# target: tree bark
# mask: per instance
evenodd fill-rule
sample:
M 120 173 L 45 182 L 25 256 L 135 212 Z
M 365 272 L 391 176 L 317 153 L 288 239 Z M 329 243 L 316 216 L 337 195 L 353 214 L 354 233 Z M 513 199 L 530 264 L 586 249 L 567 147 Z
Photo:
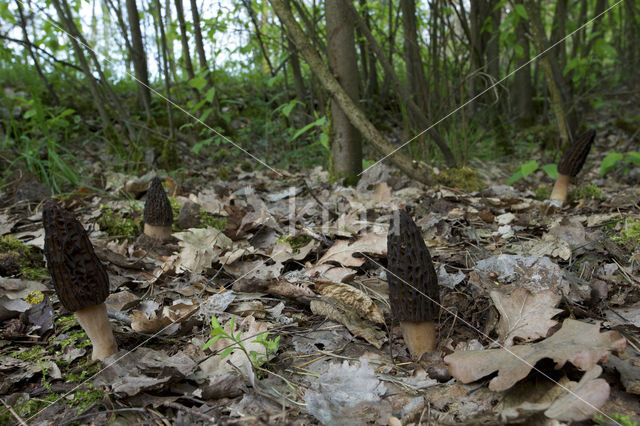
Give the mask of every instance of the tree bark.
M 309 66 L 324 86 L 332 95 L 352 122 L 366 139 L 379 151 L 386 155 L 391 155 L 395 149 L 378 131 L 340 85 L 308 41 L 304 33 L 298 25 L 293 16 L 285 7 L 282 0 L 269 0 L 274 10 L 289 33 L 291 38 Z M 402 154 L 396 153 L 390 158 L 393 163 L 411 177 L 426 184 L 432 183 L 433 181 L 427 168 L 413 162 Z
M 516 109 L 518 113 L 518 120 L 521 126 L 530 126 L 533 122 L 533 89 L 531 79 L 531 66 L 529 65 L 530 55 L 530 42 L 526 35 L 526 24 L 521 18 L 515 28 L 516 42 L 522 49 L 522 55 L 516 55 L 516 69 L 520 69 L 515 73 L 514 80 L 515 87 L 514 96 L 516 100 Z M 522 0 L 517 0 L 515 4 L 522 4 Z
M 376 55 L 385 73 L 386 78 L 390 80 L 394 87 L 397 96 L 400 102 L 404 102 L 407 106 L 412 114 L 419 119 L 419 126 L 423 129 L 427 129 L 432 126 L 420 108 L 415 104 L 409 91 L 400 81 L 391 64 L 382 49 L 355 10 L 348 2 L 344 3 L 349 6 L 349 10 L 352 18 L 358 27 L 366 37 L 370 47 Z M 435 128 L 430 128 L 429 133 L 443 155 L 446 163 L 450 167 L 456 167 L 456 162 L 455 157 L 446 143 Z
M 140 103 L 144 110 L 146 115 L 147 121 L 151 121 L 151 95 L 149 87 L 148 72 L 147 63 L 144 49 L 136 0 L 126 0 L 126 5 L 129 23 L 129 27 L 131 32 L 131 48 L 132 46 L 131 57 L 133 62 L 135 74 L 137 82 L 137 89 Z
M 193 79 L 195 76 L 192 62 L 189 49 L 189 41 L 187 32 L 186 27 L 186 23 L 184 15 L 183 6 L 182 0 L 175 0 L 176 11 L 178 19 L 181 37 L 182 53 L 182 57 L 184 61 L 185 68 L 189 80 Z
M 358 73 L 353 24 L 349 18 L 348 10 L 345 6 L 343 0 L 325 0 L 325 10 L 327 33 L 327 42 L 329 65 L 332 72 L 341 86 L 354 104 L 359 102 L 359 77 Z M 331 150 L 331 163 L 330 172 L 333 178 L 344 178 L 349 185 L 357 183 L 358 175 L 362 170 L 362 144 L 358 130 L 354 127 L 334 95 L 331 105 L 331 122 L 332 128 L 330 140 Z

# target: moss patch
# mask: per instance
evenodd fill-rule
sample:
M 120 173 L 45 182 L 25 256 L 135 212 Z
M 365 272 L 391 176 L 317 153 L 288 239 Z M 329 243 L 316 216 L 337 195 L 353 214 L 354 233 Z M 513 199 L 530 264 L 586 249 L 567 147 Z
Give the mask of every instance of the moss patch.
M 227 217 L 217 217 L 212 215 L 202 208 L 200 209 L 201 221 L 201 227 L 212 227 L 222 231 L 226 228 L 227 222 Z
M 229 168 L 225 166 L 220 166 L 218 169 L 218 177 L 222 180 L 228 180 L 231 176 L 231 172 Z
M 293 237 L 289 235 L 278 238 L 277 242 L 285 242 L 289 244 L 292 249 L 294 254 L 299 252 L 300 249 L 305 246 L 311 241 L 311 237 L 306 235 L 302 235 L 297 237 Z
M 33 280 L 40 279 L 48 276 L 47 270 L 44 267 L 44 263 L 41 252 L 35 247 L 26 245 L 19 240 L 11 236 L 0 237 L 0 275 L 5 276 L 19 276 L 26 279 Z
M 598 200 L 602 198 L 602 194 L 600 188 L 592 184 L 587 184 L 589 185 L 579 187 L 570 191 L 569 192 L 568 197 L 569 201 L 576 201 L 582 199 Z
M 441 184 L 447 186 L 463 190 L 469 192 L 479 191 L 484 185 L 477 172 L 467 167 L 462 167 L 460 168 L 446 169 L 441 171 L 436 177 L 436 181 Z
M 540 201 L 546 200 L 550 198 L 551 192 L 551 188 L 550 188 L 546 186 L 540 186 L 535 189 L 534 194 L 535 192 L 535 198 Z
M 105 206 L 100 206 L 101 214 L 97 221 L 98 224 L 101 230 L 105 231 L 108 235 L 124 239 L 125 238 L 132 241 L 135 236 L 141 232 L 141 226 L 136 220 L 127 217 L 123 214 L 115 211 L 109 207 Z

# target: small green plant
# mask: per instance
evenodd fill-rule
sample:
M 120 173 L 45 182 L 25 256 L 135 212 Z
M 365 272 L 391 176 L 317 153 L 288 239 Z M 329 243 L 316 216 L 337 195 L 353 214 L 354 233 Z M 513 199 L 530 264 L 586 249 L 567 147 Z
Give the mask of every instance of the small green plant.
M 211 227 L 215 228 L 219 230 L 225 230 L 227 222 L 227 217 L 216 217 L 207 212 L 204 208 L 200 208 L 200 213 L 201 217 L 202 227 Z
M 548 176 L 554 180 L 558 177 L 557 165 L 552 163 L 541 166 L 534 160 L 529 161 L 529 162 L 522 164 L 515 170 L 513 175 L 507 180 L 506 184 L 511 185 L 521 179 L 525 178 L 540 168 L 546 172 Z
M 598 200 L 602 198 L 602 194 L 600 188 L 592 184 L 587 184 L 589 185 L 579 187 L 569 192 L 569 199 L 572 200 L 589 199 Z
M 436 177 L 437 182 L 446 186 L 460 189 L 471 192 L 480 190 L 484 185 L 477 173 L 477 172 L 467 167 L 444 169 Z
M 115 211 L 109 207 L 103 205 L 100 208 L 102 214 L 100 216 L 97 221 L 100 228 L 110 235 L 131 240 L 140 232 L 140 225 L 132 219 L 124 217 L 122 213 Z
M 609 416 L 609 417 L 619 424 L 623 426 L 638 426 L 638 423 L 634 421 L 628 416 L 623 415 L 619 414 L 613 414 Z M 593 420 L 596 425 L 602 425 L 602 426 L 611 424 L 610 419 L 606 417 L 601 414 L 594 414 Z
M 255 368 L 260 368 L 271 356 L 277 352 L 279 345 L 280 335 L 274 339 L 270 339 L 267 332 L 258 334 L 253 342 L 260 344 L 266 349 L 264 353 L 252 350 L 248 350 L 244 343 L 247 339 L 243 338 L 243 334 L 240 330 L 234 336 L 233 331 L 235 328 L 235 316 L 232 317 L 229 328 L 232 332 L 227 332 L 220 324 L 214 314 L 211 319 L 211 330 L 210 334 L 212 337 L 205 344 L 201 350 L 205 350 L 216 342 L 221 339 L 229 339 L 232 343 L 220 353 L 220 357 L 224 358 L 231 354 L 234 350 L 239 350 L 243 352 L 251 364 Z
M 549 199 L 549 198 L 551 194 L 551 188 L 548 187 L 543 185 L 536 188 L 534 192 L 535 194 L 535 198 L 540 201 Z
M 623 154 L 615 151 L 612 151 L 601 161 L 600 172 L 601 177 L 605 176 L 608 173 L 622 164 L 622 169 L 623 173 L 627 174 L 631 166 L 640 166 L 640 152 L 630 151 Z
M 624 244 L 630 242 L 634 244 L 640 244 L 640 220 L 636 219 L 626 218 L 623 227 L 620 232 L 620 236 L 614 236 L 612 239 L 617 242 Z

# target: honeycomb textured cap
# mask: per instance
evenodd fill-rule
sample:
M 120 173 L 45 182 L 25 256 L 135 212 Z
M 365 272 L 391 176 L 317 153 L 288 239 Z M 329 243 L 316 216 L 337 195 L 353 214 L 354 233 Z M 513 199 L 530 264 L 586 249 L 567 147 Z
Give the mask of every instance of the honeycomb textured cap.
M 143 217 L 144 223 L 155 226 L 170 226 L 173 222 L 173 214 L 170 202 L 162 185 L 161 181 L 158 177 L 154 177 L 151 182 L 147 194 Z
M 63 208 L 54 201 L 47 201 L 43 208 L 43 224 L 45 232 L 45 239 L 44 250 L 47 261 L 47 265 L 56 292 L 62 304 L 69 310 L 73 312 L 103 303 L 109 293 L 109 280 L 105 268 L 95 254 L 93 247 L 84 228 L 72 213 Z
M 574 178 L 580 171 L 584 164 L 596 134 L 595 130 L 591 130 L 578 136 L 566 151 L 562 157 L 558 166 L 558 171 L 560 174 L 567 175 Z
M 390 301 L 392 312 L 395 318 L 401 321 L 430 321 L 436 319 L 439 311 L 439 290 L 437 277 L 431 257 L 418 227 L 409 215 L 405 211 L 395 210 L 392 215 L 387 241 L 388 277 Z

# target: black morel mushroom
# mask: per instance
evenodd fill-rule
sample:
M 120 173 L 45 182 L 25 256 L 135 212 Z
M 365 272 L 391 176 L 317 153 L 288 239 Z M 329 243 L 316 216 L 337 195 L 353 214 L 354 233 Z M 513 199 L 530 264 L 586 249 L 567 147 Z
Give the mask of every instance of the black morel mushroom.
M 62 304 L 70 311 L 74 312 L 78 321 L 89 337 L 93 346 L 92 359 L 101 361 L 117 351 L 117 345 L 108 318 L 104 301 L 109 293 L 109 280 L 106 270 L 95 254 L 93 247 L 84 228 L 71 212 L 64 209 L 54 201 L 48 201 L 43 208 L 43 224 L 45 232 L 45 241 L 44 250 L 47 261 L 47 265 L 56 292 Z
M 419 360 L 423 354 L 434 350 L 436 341 L 436 329 L 435 324 L 439 311 L 439 290 L 437 277 L 431 257 L 418 227 L 407 213 L 403 211 L 394 211 L 391 220 L 387 241 L 388 277 L 390 301 L 393 316 L 399 320 L 405 342 L 413 359 Z
M 559 175 L 554 185 L 550 198 L 554 202 L 560 206 L 566 201 L 567 197 L 569 183 L 571 178 L 577 175 L 583 166 L 596 134 L 595 130 L 591 130 L 578 136 L 563 155 L 558 166 L 558 171 Z
M 171 228 L 173 221 L 173 214 L 170 202 L 159 178 L 156 177 L 151 180 L 150 186 L 147 192 L 146 200 L 143 217 L 144 223 L 144 234 L 152 238 L 163 240 L 171 238 Z

